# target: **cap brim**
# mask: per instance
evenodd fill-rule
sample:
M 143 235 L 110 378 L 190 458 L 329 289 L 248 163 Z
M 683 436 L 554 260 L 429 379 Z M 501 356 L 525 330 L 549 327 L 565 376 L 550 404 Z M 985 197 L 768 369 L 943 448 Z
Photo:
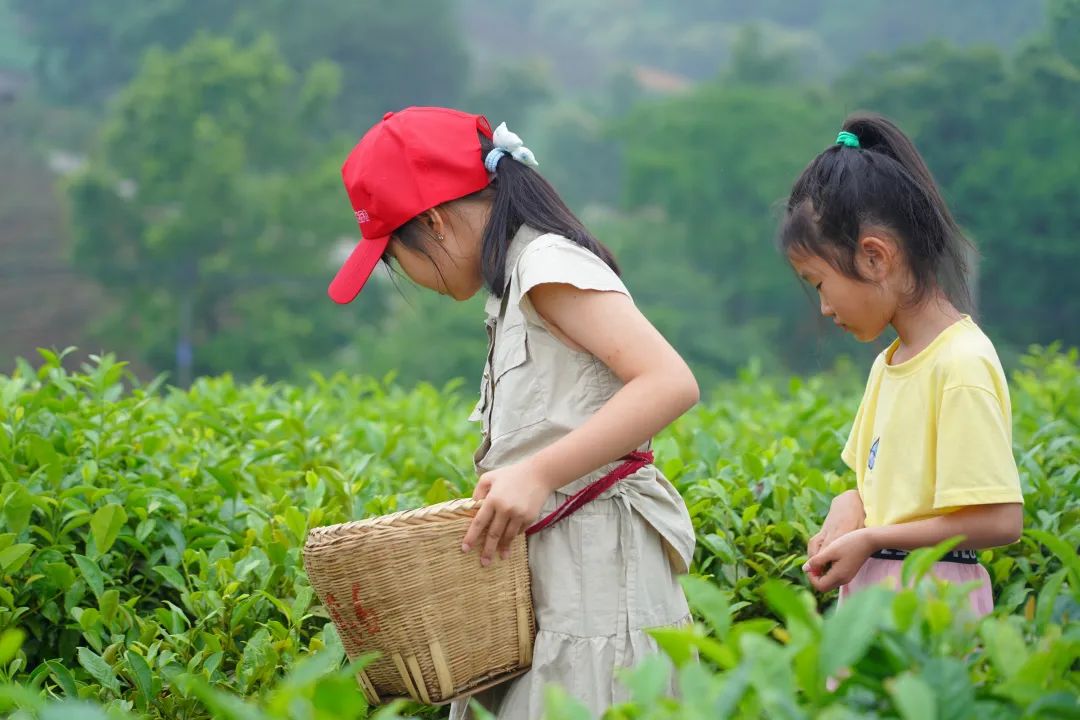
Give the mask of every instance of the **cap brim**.
M 333 301 L 340 304 L 347 304 L 355 299 L 366 283 L 385 252 L 391 236 L 371 239 L 365 238 L 359 242 L 329 285 L 328 294 Z

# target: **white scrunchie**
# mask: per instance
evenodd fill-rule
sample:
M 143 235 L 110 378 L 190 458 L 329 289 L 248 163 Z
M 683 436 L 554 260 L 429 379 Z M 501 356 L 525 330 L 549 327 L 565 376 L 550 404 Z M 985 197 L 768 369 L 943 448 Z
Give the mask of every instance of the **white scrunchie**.
M 524 146 L 522 139 L 516 134 L 509 130 L 504 121 L 495 130 L 493 134 L 493 143 L 495 147 L 490 151 L 485 159 L 485 167 L 489 172 L 494 173 L 498 163 L 502 156 L 508 154 L 514 159 L 533 168 L 539 167 L 539 163 L 530 149 Z

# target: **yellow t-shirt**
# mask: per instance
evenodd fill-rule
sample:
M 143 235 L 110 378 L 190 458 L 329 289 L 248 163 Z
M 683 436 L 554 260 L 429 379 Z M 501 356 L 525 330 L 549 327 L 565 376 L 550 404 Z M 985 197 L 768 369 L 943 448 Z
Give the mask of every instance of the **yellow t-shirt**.
M 964 506 L 1023 502 L 1011 441 L 1011 408 L 1007 381 L 992 343 L 967 315 L 942 332 L 917 356 L 895 366 L 889 363 L 900 341 L 893 342 L 875 361 L 842 458 L 857 473 L 857 486 L 866 511 L 866 526 L 892 525 L 944 514 Z

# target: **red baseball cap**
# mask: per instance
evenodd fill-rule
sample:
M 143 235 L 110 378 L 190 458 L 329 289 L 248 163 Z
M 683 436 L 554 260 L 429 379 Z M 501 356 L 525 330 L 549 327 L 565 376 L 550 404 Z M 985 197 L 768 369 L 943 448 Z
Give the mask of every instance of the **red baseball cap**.
M 469 114 L 452 109 L 431 107 L 411 107 L 399 112 L 391 112 L 367 132 L 350 153 L 342 168 L 342 177 L 361 231 L 362 238 L 329 285 L 328 294 L 337 304 L 349 303 L 358 295 L 386 250 L 392 233 L 417 215 L 440 204 L 477 192 L 489 184 L 490 176 L 484 166 L 478 132 L 492 138 L 491 126 L 485 116 Z

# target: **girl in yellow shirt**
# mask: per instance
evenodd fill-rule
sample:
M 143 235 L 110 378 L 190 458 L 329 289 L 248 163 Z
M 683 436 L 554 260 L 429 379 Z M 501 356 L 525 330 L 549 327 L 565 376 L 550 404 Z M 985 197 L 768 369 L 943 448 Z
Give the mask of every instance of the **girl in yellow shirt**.
M 800 276 L 818 290 L 822 314 L 864 343 L 875 340 L 891 325 L 898 337 L 875 361 L 842 458 L 856 473 L 858 487 L 835 498 L 821 531 L 810 540 L 805 568 L 814 587 L 823 592 L 840 586 L 841 598 L 870 583 L 899 581 L 901 560 L 909 551 L 959 536 L 964 540 L 934 568 L 934 574 L 949 581 L 979 583 L 971 595 L 972 608 L 981 616 L 993 608 L 988 574 L 975 557 L 976 550 L 1014 543 L 1023 531 L 1022 495 L 1011 445 L 1011 410 L 1007 383 L 992 343 L 962 310 L 971 303 L 965 274 L 973 249 L 954 221 L 928 169 L 910 140 L 891 121 L 873 114 L 856 114 L 846 120 L 835 144 L 816 157 L 793 186 L 780 234 L 781 247 Z

